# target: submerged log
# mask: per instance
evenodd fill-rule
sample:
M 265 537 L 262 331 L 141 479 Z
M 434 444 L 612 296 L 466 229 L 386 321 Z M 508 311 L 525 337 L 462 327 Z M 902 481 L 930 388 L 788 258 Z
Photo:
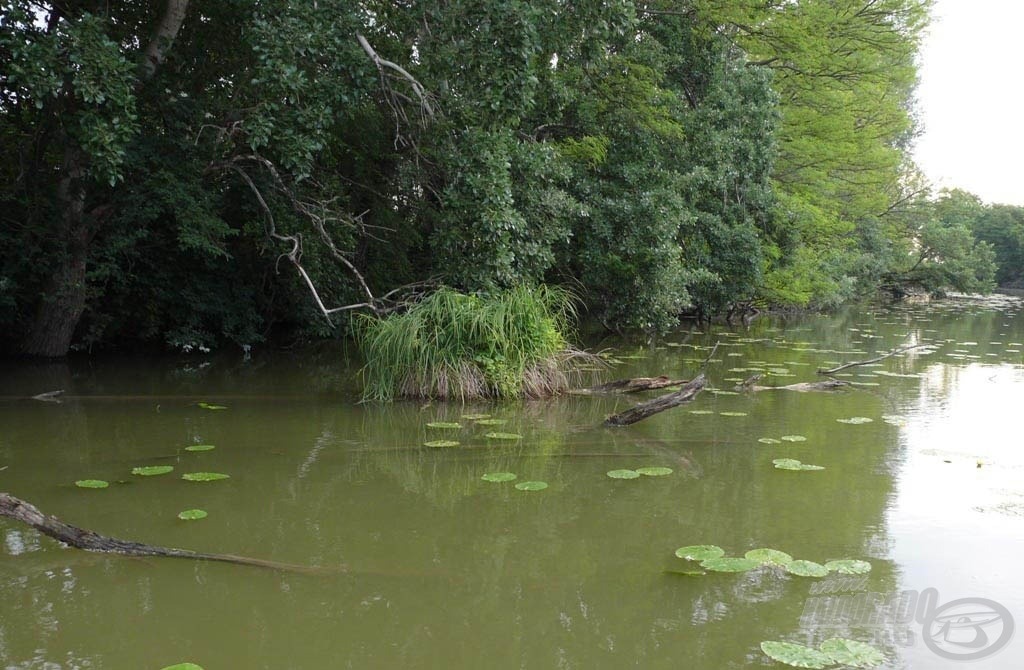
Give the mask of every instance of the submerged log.
M 898 354 L 914 349 L 929 346 L 929 344 L 919 344 L 915 345 L 907 346 L 897 348 L 883 355 L 874 358 L 861 361 L 855 361 L 848 363 L 829 369 L 818 369 L 817 373 L 823 375 L 830 375 L 852 367 L 866 365 L 878 362 Z
M 631 393 L 668 388 L 685 384 L 689 380 L 672 380 L 668 376 L 662 375 L 657 377 L 645 377 L 616 380 L 585 389 L 573 390 L 572 394 L 580 394 Z
M 607 426 L 623 426 L 632 424 L 658 413 L 690 401 L 703 389 L 707 382 L 706 376 L 702 373 L 673 393 L 666 394 L 640 404 L 628 410 L 608 417 L 603 423 Z
M 65 523 L 53 516 L 44 514 L 32 504 L 6 493 L 0 492 L 0 517 L 7 517 L 27 524 L 44 534 L 68 545 L 91 552 L 108 553 L 130 556 L 157 556 L 214 561 L 283 570 L 315 573 L 344 571 L 344 568 L 320 568 L 283 563 L 235 555 L 197 552 L 182 549 L 163 547 L 109 537 Z

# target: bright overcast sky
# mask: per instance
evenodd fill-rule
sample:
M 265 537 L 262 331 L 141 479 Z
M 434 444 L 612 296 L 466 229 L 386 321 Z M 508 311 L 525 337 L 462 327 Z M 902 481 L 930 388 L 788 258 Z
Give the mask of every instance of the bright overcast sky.
M 922 49 L 918 109 L 925 134 L 918 139 L 915 155 L 918 164 L 937 187 L 961 188 L 977 195 L 987 202 L 1024 205 L 1024 55 L 1021 30 L 1024 25 L 1024 0 L 937 0 L 934 5 L 932 22 Z

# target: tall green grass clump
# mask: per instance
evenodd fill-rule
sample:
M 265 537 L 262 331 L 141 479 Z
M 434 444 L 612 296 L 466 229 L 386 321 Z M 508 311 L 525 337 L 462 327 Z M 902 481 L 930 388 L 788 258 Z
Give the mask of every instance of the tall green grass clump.
M 562 289 L 542 286 L 535 288 L 520 287 L 481 295 L 462 293 L 444 286 L 403 312 L 383 318 L 361 317 L 357 327 L 357 337 L 366 362 L 363 369 L 364 399 L 387 400 L 397 397 L 471 400 L 483 398 L 548 397 L 568 390 L 573 376 L 591 356 L 570 347 L 564 337 L 576 315 L 573 295 Z

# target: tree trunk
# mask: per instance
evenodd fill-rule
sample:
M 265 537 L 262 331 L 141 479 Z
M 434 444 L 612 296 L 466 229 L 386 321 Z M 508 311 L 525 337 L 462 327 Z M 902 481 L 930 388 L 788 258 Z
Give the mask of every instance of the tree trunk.
M 61 357 L 67 355 L 74 333 L 85 307 L 86 295 L 86 265 L 92 233 L 87 224 L 85 211 L 86 195 L 84 180 L 86 170 L 84 153 L 69 138 L 65 138 L 66 145 L 62 173 L 56 193 L 62 209 L 61 219 L 55 232 L 62 245 L 61 253 L 57 254 L 54 260 L 55 265 L 21 343 L 20 352 L 29 355 L 47 357 Z
M 677 391 L 670 393 L 640 404 L 624 412 L 609 417 L 604 421 L 604 426 L 621 426 L 630 425 L 655 414 L 691 401 L 704 387 L 707 382 L 705 375 L 701 373 Z

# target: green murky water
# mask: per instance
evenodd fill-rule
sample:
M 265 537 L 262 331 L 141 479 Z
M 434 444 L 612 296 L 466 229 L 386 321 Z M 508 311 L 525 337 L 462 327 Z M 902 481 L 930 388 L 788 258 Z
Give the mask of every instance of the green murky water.
M 768 386 L 816 380 L 815 368 L 868 358 L 909 342 L 935 345 L 842 373 L 855 387 L 837 394 L 766 391 L 743 396 L 704 392 L 692 403 L 623 429 L 601 428 L 602 418 L 635 402 L 623 397 L 569 397 L 549 402 L 462 406 L 437 404 L 358 405 L 339 353 L 292 355 L 245 362 L 236 357 L 77 363 L 67 366 L 10 366 L 0 372 L 0 487 L 77 526 L 151 543 L 324 567 L 347 566 L 347 573 L 305 574 L 204 562 L 100 556 L 65 548 L 14 522 L 0 518 L 0 666 L 9 669 L 154 668 L 190 659 L 208 669 L 431 668 L 779 668 L 758 649 L 764 639 L 816 644 L 835 635 L 876 643 L 892 668 L 944 668 L 956 663 L 927 646 L 924 623 L 827 609 L 829 604 L 937 590 L 939 606 L 961 597 L 995 600 L 1024 625 L 1024 454 L 1024 312 L 1021 301 L 1006 300 L 858 311 L 838 316 L 755 322 L 752 328 L 677 334 L 657 348 L 616 347 L 618 362 L 604 378 L 663 375 L 690 377 L 715 341 L 722 342 L 708 370 L 714 388 L 725 390 L 757 369 Z M 697 567 L 673 556 L 676 547 L 717 543 L 732 557 L 765 546 L 818 562 L 844 558 L 869 560 L 874 569 L 860 580 L 806 579 L 772 569 L 692 577 L 665 572 Z M 972 668 L 1024 667 L 1024 643 L 1017 638 Z M 939 649 L 962 654 L 975 628 L 931 629 Z M 608 470 L 671 467 L 669 476 L 611 479 Z M 202 483 L 182 482 L 180 474 L 197 471 L 225 472 L 231 479 Z M 820 471 L 784 471 L 772 466 L 781 457 L 825 467 Z M 60 404 L 23 399 L 54 388 L 67 391 Z M 132 467 L 173 465 L 168 475 L 134 477 Z M 508 421 L 500 426 L 479 426 L 461 416 L 475 412 Z M 192 507 L 209 511 L 207 519 L 181 522 L 176 514 Z M 483 473 L 516 472 L 515 482 L 483 482 Z M 107 479 L 108 489 L 76 489 L 79 479 Z M 516 481 L 547 481 L 545 491 L 516 491 Z M 458 448 L 421 447 L 436 439 L 458 440 Z M 428 429 L 427 422 L 459 422 L 462 429 Z M 787 435 L 804 435 L 804 442 L 759 443 Z M 520 434 L 522 440 L 487 439 L 495 431 Z M 188 452 L 185 446 L 215 444 L 214 451 Z

